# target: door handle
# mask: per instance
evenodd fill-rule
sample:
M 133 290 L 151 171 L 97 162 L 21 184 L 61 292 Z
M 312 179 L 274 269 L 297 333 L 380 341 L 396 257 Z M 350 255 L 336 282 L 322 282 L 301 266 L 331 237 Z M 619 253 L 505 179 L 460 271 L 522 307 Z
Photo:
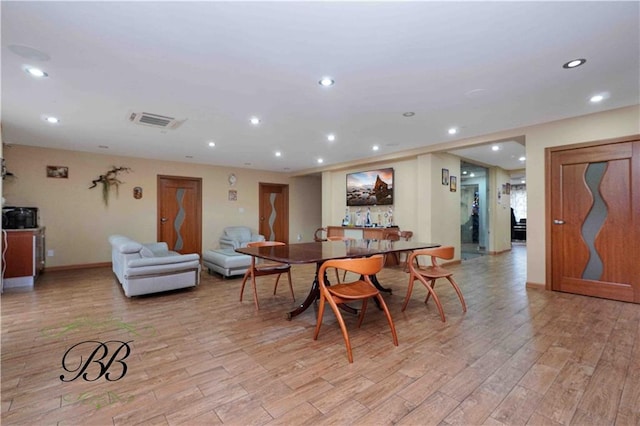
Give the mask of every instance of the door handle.
M 168 219 L 164 217 L 162 217 L 161 220 L 162 224 L 163 223 L 167 222 Z
M 565 223 L 563 220 L 560 220 L 556 219 L 552 222 L 557 225 L 561 225 Z

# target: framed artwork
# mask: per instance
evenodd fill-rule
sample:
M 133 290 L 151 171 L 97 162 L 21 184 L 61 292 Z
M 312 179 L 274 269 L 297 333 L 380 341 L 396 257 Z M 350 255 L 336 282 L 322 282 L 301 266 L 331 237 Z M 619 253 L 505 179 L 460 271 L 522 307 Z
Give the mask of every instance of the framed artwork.
M 46 166 L 46 169 L 47 177 L 52 178 L 68 178 L 68 167 L 64 166 Z
M 394 183 L 394 168 L 385 168 L 353 173 L 346 174 L 346 191 L 347 195 L 346 206 L 364 206 L 387 205 L 393 205 Z
M 452 192 L 456 192 L 457 190 L 457 177 L 455 176 L 451 176 L 450 179 L 450 191 Z
M 228 200 L 231 201 L 237 201 L 237 190 L 229 190 L 228 193 Z
M 442 185 L 449 185 L 449 170 L 444 168 L 441 171 Z

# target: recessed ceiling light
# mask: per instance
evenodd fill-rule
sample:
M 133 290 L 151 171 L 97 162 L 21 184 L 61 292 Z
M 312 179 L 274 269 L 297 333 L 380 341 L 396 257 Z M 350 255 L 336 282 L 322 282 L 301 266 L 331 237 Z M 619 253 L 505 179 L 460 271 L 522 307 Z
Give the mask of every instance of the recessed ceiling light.
M 335 141 L 336 137 L 334 134 L 331 134 L 327 135 L 327 140 L 333 142 L 331 141 Z
M 373 145 L 372 148 L 373 151 L 377 151 L 379 150 L 379 146 L 377 145 Z
M 448 133 L 451 135 L 457 134 L 458 133 L 458 129 L 454 127 L 448 129 Z
M 27 67 L 26 66 L 25 71 L 32 76 L 40 78 L 43 78 L 48 76 L 48 74 L 40 69 L 33 67 Z
M 492 151 L 498 151 L 500 150 L 500 146 L 496 145 L 494 145 L 491 147 Z
M 251 117 L 250 119 L 250 123 L 254 125 L 256 125 L 260 124 L 261 120 L 257 117 Z
M 185 158 L 190 159 L 194 158 L 193 157 L 192 155 L 186 155 Z
M 523 162 L 527 159 L 526 158 L 525 156 L 521 156 L 520 158 L 519 156 L 519 161 Z
M 244 165 L 249 166 L 253 165 L 252 164 L 251 162 L 245 162 Z
M 461 174 L 466 175 L 468 172 L 466 170 L 461 172 L 463 173 Z
M 522 179 L 524 180 L 521 180 L 521 183 L 524 184 L 526 183 L 526 180 Z
M 563 68 L 568 69 L 575 68 L 584 64 L 585 62 L 586 64 L 586 59 L 581 59 L 583 58 L 579 59 L 575 59 L 563 64 Z
M 317 161 L 318 164 L 322 164 L 323 163 L 323 159 L 322 158 L 318 158 Z
M 406 112 L 402 114 L 405 117 L 411 117 L 415 116 L 415 112 L 414 112 L 408 111 L 410 112 Z
M 335 81 L 330 77 L 323 77 L 320 81 L 319 79 L 319 84 L 324 87 L 329 87 L 334 85 L 335 83 Z
M 280 151 L 276 151 L 275 154 L 276 157 L 281 157 L 282 153 Z
M 103 145 L 98 145 L 99 148 L 104 149 L 109 149 L 109 146 Z
M 594 103 L 598 103 L 605 99 L 603 95 L 595 95 L 590 98 L 590 102 Z
M 54 124 L 58 124 L 60 121 L 57 117 L 49 116 L 44 119 L 49 123 Z
M 472 173 L 468 176 L 473 177 L 475 177 L 475 175 L 476 174 Z
M 210 141 L 208 144 L 209 147 L 215 147 L 216 144 L 214 143 L 216 142 Z

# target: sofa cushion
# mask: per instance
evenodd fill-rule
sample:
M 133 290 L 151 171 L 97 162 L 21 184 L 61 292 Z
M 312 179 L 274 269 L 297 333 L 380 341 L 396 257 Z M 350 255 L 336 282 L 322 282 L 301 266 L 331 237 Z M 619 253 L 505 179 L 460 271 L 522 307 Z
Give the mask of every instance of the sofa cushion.
M 144 245 L 142 245 L 142 247 L 140 251 L 140 255 L 144 258 L 156 257 L 154 256 L 156 256 L 154 252 L 151 249 Z
M 130 240 L 126 241 L 123 241 L 118 243 L 117 247 L 120 252 L 124 254 L 128 254 L 139 253 L 143 247 L 140 243 Z
M 250 228 L 242 226 L 236 227 L 229 227 L 225 229 L 225 234 L 230 238 L 234 240 L 240 241 L 242 242 L 251 240 L 251 232 Z

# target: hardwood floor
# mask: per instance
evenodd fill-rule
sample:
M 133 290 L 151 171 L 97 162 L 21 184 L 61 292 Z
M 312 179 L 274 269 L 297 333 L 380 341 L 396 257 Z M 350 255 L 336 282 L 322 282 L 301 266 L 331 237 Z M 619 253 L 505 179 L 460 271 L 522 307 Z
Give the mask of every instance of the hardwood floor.
M 444 284 L 435 288 L 441 296 L 448 323 L 441 323 L 433 301 L 424 306 L 425 289 L 417 285 L 406 311 L 400 312 L 409 276 L 400 269 L 384 269 L 379 280 L 394 291 L 385 297 L 398 330 L 399 346 L 394 348 L 385 316 L 371 304 L 361 329 L 356 329 L 357 317 L 345 313 L 353 348 L 354 363 L 349 365 L 340 331 L 332 312 L 327 310 L 318 341 L 312 340 L 316 312 L 312 309 L 288 322 L 282 316 L 293 307 L 287 285 L 279 286 L 278 295 L 272 296 L 272 277 L 259 277 L 260 311 L 256 312 L 250 296 L 238 303 L 241 279 L 222 280 L 203 272 L 201 285 L 195 289 L 127 299 L 108 268 L 44 273 L 30 292 L 6 291 L 1 297 L 2 318 L 1 377 L 2 425 L 79 424 L 86 425 L 269 424 L 536 425 L 640 425 L 640 305 L 525 288 L 525 247 L 517 246 L 509 253 L 472 259 L 451 267 L 467 301 L 468 311 L 465 315 L 451 286 Z M 298 303 L 306 296 L 314 270 L 313 266 L 293 266 L 292 274 Z M 71 380 L 89 359 L 86 378 Z M 128 342 L 130 353 L 125 357 L 126 347 L 114 341 Z M 97 345 L 105 342 L 108 354 Z

